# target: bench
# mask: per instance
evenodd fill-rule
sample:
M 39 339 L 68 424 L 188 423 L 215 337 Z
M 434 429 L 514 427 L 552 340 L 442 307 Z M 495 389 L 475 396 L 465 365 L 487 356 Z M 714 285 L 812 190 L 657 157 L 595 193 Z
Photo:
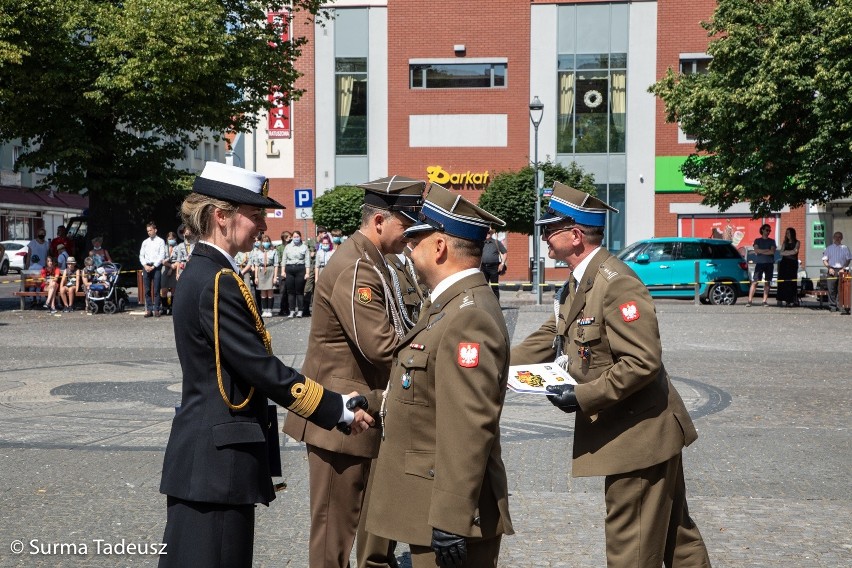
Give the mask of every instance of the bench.
M 37 290 L 39 291 L 31 291 L 28 289 L 39 286 L 42 280 L 38 273 L 34 272 L 22 272 L 21 287 L 19 291 L 13 292 L 13 296 L 20 298 L 20 308 L 23 312 L 25 308 L 25 299 L 30 298 L 47 297 L 47 291 Z M 75 293 L 76 298 L 86 298 L 86 291 L 82 289 Z
M 15 291 L 12 295 L 20 298 L 20 308 L 22 312 L 25 308 L 25 298 L 47 297 L 47 291 Z M 86 292 L 82 290 L 75 293 L 76 298 L 86 298 Z
M 815 289 L 804 292 L 803 296 L 815 298 L 819 302 L 820 308 L 823 303 L 827 301 L 828 295 L 828 291 L 824 289 Z

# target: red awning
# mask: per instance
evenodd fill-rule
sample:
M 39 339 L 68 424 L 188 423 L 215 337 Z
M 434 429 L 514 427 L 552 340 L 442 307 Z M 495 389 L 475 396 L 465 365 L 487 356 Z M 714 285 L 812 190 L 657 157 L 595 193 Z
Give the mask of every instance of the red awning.
M 0 208 L 11 206 L 32 208 L 38 210 L 59 209 L 81 211 L 88 208 L 89 204 L 88 197 L 82 195 L 59 192 L 51 192 L 43 190 L 34 190 L 27 188 L 0 186 Z

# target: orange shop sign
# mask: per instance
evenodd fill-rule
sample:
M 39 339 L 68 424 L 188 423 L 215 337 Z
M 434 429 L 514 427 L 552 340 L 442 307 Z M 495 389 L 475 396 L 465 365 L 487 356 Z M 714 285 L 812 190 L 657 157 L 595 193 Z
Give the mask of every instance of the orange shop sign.
M 443 185 L 464 186 L 481 186 L 484 190 L 484 186 L 488 184 L 489 171 L 485 171 L 480 173 L 474 173 L 470 171 L 463 173 L 451 173 L 436 165 L 426 167 L 428 181 Z

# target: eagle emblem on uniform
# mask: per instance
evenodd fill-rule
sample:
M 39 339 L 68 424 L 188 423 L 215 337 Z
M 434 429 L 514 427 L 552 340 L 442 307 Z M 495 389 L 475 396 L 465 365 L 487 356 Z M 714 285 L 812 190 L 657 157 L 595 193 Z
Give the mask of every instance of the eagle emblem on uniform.
M 371 289 L 367 287 L 357 288 L 357 297 L 359 302 L 363 304 L 367 304 L 371 302 L 372 298 L 372 293 Z
M 469 368 L 477 367 L 479 360 L 479 343 L 461 342 L 458 347 L 458 362 L 459 366 Z
M 639 319 L 640 315 L 638 307 L 634 301 L 632 301 L 621 305 L 619 308 L 623 319 L 626 322 L 631 322 Z

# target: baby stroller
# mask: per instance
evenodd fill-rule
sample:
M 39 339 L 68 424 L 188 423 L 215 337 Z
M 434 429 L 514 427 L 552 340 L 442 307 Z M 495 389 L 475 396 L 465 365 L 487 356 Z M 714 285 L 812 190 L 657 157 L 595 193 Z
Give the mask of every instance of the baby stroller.
M 111 314 L 124 311 L 129 299 L 126 290 L 118 285 L 121 266 L 115 263 L 104 263 L 94 272 L 94 278 L 87 291 L 86 303 L 88 312 L 95 314 L 100 311 Z

